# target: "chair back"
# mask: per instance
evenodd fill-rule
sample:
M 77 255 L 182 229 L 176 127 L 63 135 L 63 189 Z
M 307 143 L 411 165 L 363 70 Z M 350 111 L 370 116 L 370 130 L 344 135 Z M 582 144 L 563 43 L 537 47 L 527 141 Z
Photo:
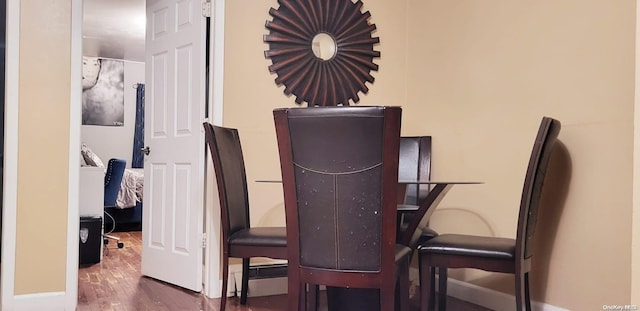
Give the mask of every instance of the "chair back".
M 239 135 L 237 129 L 215 126 L 205 121 L 203 124 L 205 131 L 205 139 L 210 151 L 213 161 L 220 203 L 223 248 L 226 252 L 226 243 L 230 235 L 239 230 L 250 227 L 249 214 L 248 192 L 244 162 Z
M 106 171 L 104 179 L 104 207 L 111 207 L 116 206 L 116 202 L 126 167 L 126 161 L 122 159 L 112 158 L 108 162 Z
M 556 141 L 562 124 L 557 120 L 544 116 L 539 127 L 530 158 L 525 178 L 519 213 L 516 241 L 516 260 L 526 260 L 532 256 L 532 247 L 530 242 L 534 236 L 543 185 L 551 153 Z
M 399 165 L 399 180 L 411 180 L 426 181 L 430 180 L 431 156 L 431 136 L 416 136 L 412 137 L 400 137 Z M 429 191 L 429 185 L 424 185 L 408 184 L 406 190 L 404 204 L 417 205 L 426 197 Z
M 367 274 L 392 273 L 395 266 L 396 229 L 398 162 L 401 108 L 397 107 L 326 107 L 279 109 L 274 110 L 284 192 L 289 258 L 289 266 L 295 268 L 339 272 L 355 272 Z

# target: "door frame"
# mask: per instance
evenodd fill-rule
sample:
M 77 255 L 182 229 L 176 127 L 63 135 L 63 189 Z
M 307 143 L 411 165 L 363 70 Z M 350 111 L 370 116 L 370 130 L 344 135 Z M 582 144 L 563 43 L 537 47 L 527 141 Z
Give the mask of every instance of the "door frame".
M 5 75 L 5 117 L 4 158 L 3 201 L 2 251 L 1 270 L 1 308 L 13 309 L 14 295 L 16 235 L 17 173 L 18 151 L 18 120 L 19 46 L 20 0 L 6 0 L 6 45 L 5 56 L 6 60 Z
M 213 167 L 208 152 L 205 161 L 205 176 L 204 199 L 205 223 L 204 225 L 207 243 L 204 252 L 204 263 L 203 280 L 204 284 L 203 292 L 207 297 L 220 298 L 222 285 L 221 276 L 221 264 L 220 260 L 221 250 L 220 206 Z M 208 74 L 209 82 L 206 87 L 209 93 L 208 110 L 209 114 L 208 121 L 218 125 L 223 125 L 223 101 L 224 79 L 224 60 L 225 8 L 226 0 L 212 0 L 212 7 L 209 39 L 210 43 L 210 50 L 209 61 L 211 70 Z
M 3 200 L 2 220 L 3 224 L 1 272 L 0 287 L 0 306 L 7 309 L 14 309 L 16 302 L 14 290 L 15 273 L 17 181 L 18 146 L 19 66 L 20 0 L 7 0 L 6 36 L 6 63 L 5 74 L 6 78 L 5 101 L 5 132 Z M 68 310 L 73 310 L 77 307 L 78 262 L 77 232 L 79 227 L 78 217 L 79 213 L 78 202 L 79 168 L 81 121 L 81 86 L 82 56 L 82 28 L 83 0 L 71 0 L 71 66 L 70 71 L 78 73 L 71 77 L 70 113 L 69 128 L 70 133 L 68 193 L 67 248 L 65 291 L 54 296 L 45 293 L 37 299 L 41 304 L 52 303 Z M 222 122 L 224 43 L 224 28 L 225 0 L 213 0 L 213 19 L 211 37 L 212 44 L 210 82 L 207 87 L 212 95 L 208 104 L 210 115 L 209 119 L 218 124 Z M 206 224 L 208 245 L 204 252 L 206 261 L 203 268 L 204 292 L 208 297 L 219 297 L 221 285 L 219 268 L 220 260 L 219 235 L 220 227 L 219 222 L 211 219 L 218 209 L 217 194 L 213 199 L 205 197 Z M 206 163 L 205 168 L 210 175 L 210 165 Z
M 68 216 L 66 242 L 66 259 L 65 293 L 38 293 L 19 301 L 14 291 L 15 271 L 17 197 L 18 135 L 19 82 L 20 36 L 20 0 L 7 0 L 6 35 L 6 56 L 5 121 L 4 192 L 3 212 L 2 263 L 0 301 L 3 309 L 22 309 L 26 306 L 39 306 L 62 307 L 71 310 L 77 306 L 78 250 L 79 211 L 78 207 L 79 193 L 79 174 L 81 103 L 82 37 L 81 33 L 83 4 L 82 0 L 72 0 L 70 6 L 71 12 L 70 61 L 72 74 L 70 80 L 69 151 L 68 199 Z

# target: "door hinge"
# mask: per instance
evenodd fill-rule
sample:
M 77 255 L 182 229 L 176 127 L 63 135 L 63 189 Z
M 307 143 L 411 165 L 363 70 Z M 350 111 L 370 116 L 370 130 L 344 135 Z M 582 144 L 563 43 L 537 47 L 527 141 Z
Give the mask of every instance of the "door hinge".
M 211 17 L 212 13 L 212 8 L 211 1 L 209 0 L 203 0 L 202 3 L 202 16 L 205 17 Z
M 202 248 L 206 248 L 207 244 L 207 238 L 205 233 L 204 232 L 201 236 L 201 246 Z

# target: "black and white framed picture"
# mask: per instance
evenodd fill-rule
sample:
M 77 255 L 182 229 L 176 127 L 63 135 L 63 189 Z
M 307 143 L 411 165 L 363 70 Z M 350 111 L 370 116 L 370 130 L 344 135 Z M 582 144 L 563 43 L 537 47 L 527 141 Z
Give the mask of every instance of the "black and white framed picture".
M 103 59 L 92 57 L 83 57 L 82 98 L 82 125 L 89 125 L 112 126 L 124 126 L 124 62 L 119 60 Z

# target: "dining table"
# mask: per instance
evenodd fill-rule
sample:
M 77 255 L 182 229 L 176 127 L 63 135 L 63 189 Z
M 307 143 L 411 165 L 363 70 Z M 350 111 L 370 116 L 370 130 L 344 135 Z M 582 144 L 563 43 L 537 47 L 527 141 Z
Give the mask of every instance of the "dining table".
M 430 218 L 436 208 L 449 191 L 455 185 L 465 185 L 482 184 L 482 182 L 476 181 L 431 181 L 409 180 L 398 180 L 398 195 L 397 200 L 399 213 L 412 213 L 408 226 L 403 230 L 398 229 L 397 242 L 413 249 L 416 247 L 424 228 L 426 228 Z M 379 290 L 371 289 L 327 287 L 327 302 L 329 311 L 365 310 L 380 311 L 378 303 Z M 427 195 L 416 205 L 411 205 L 403 204 L 406 193 L 406 187 L 411 184 L 422 185 L 429 185 Z M 400 227 L 400 222 L 397 223 L 398 227 Z
M 398 180 L 398 187 L 397 197 L 398 207 L 398 213 L 410 213 L 411 217 L 407 227 L 403 230 L 397 230 L 397 242 L 413 249 L 416 247 L 424 228 L 426 228 L 430 218 L 436 208 L 449 191 L 455 185 L 466 185 L 483 184 L 483 182 L 477 181 L 462 181 L 458 180 L 444 181 L 422 180 Z M 356 310 L 379 310 L 378 300 L 379 291 L 376 290 L 355 288 L 340 288 L 327 286 L 327 302 L 329 311 Z M 404 204 L 407 186 L 412 184 L 417 185 L 428 185 L 427 195 L 415 205 L 410 205 Z M 281 183 L 281 180 L 256 180 L 256 182 L 263 183 Z M 400 226 L 400 222 L 396 225 Z
M 398 243 L 413 248 L 422 234 L 422 230 L 426 227 L 432 214 L 445 196 L 454 185 L 465 185 L 482 184 L 482 182 L 476 181 L 438 181 L 402 180 L 398 180 L 398 196 L 397 200 L 399 213 L 412 213 L 411 220 L 405 230 L 399 231 L 397 239 Z M 406 187 L 411 184 L 424 185 L 430 186 L 426 196 L 416 205 L 411 205 L 403 204 L 406 191 Z

